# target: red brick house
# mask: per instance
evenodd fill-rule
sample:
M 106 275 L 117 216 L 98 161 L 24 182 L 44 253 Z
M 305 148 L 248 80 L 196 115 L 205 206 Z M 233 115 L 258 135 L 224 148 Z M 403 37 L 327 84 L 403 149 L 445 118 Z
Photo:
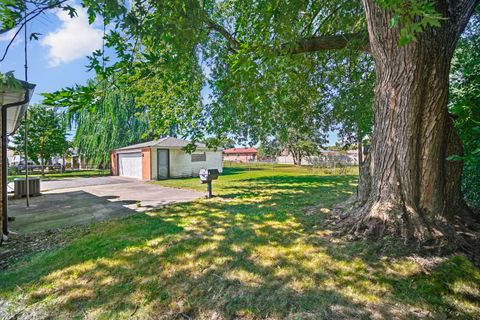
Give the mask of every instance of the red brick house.
M 255 148 L 230 148 L 232 149 L 227 149 L 223 150 L 223 160 L 226 161 L 247 162 L 249 162 L 256 161 L 258 158 L 258 150 Z

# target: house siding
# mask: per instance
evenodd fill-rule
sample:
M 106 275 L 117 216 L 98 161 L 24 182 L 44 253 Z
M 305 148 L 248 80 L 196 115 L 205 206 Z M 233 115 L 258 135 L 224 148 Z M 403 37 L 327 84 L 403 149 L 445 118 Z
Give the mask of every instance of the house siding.
M 229 153 L 231 154 L 224 154 L 223 157 L 224 161 L 231 161 L 244 162 L 248 162 L 255 161 L 257 158 L 257 154 L 255 153 L 245 153 L 233 154 Z
M 226 161 L 244 162 L 248 162 L 257 161 L 258 154 L 258 150 L 255 148 L 250 148 L 232 148 L 223 150 L 223 160 Z
M 218 169 L 220 173 L 223 172 L 223 161 L 222 152 L 220 151 L 213 152 L 213 151 L 208 152 L 207 150 L 207 168 L 216 169 Z M 197 177 L 199 169 L 196 173 Z
M 291 156 L 289 153 L 288 155 L 284 155 L 280 156 L 277 157 L 277 163 L 282 164 L 292 164 L 294 163 L 292 154 Z M 306 161 L 301 161 L 304 162 Z
M 342 153 L 333 151 L 329 152 L 322 152 L 320 156 L 312 157 L 315 158 L 324 159 L 323 162 L 331 162 L 335 159 L 336 162 L 341 162 L 347 165 L 358 165 L 358 155 L 355 151 L 346 153 Z M 282 164 L 294 164 L 293 157 L 289 152 L 289 154 L 283 155 L 277 157 L 277 163 Z M 303 157 L 302 162 L 303 165 L 313 165 L 312 161 L 310 161 L 310 157 Z
M 196 177 L 201 169 L 206 168 L 217 169 L 221 172 L 223 171 L 222 160 L 222 156 L 221 152 L 210 151 L 206 151 L 198 150 L 197 153 L 205 152 L 206 156 L 206 161 L 192 162 L 191 159 L 191 154 L 187 153 L 182 150 L 170 150 L 170 175 L 172 178 L 189 177 Z
M 193 171 L 191 160 L 190 162 L 189 154 L 181 150 L 170 150 L 170 177 L 188 177 L 192 176 L 192 169 Z
M 152 180 L 152 175 L 151 148 L 149 147 L 147 148 L 143 148 L 142 151 L 142 180 Z

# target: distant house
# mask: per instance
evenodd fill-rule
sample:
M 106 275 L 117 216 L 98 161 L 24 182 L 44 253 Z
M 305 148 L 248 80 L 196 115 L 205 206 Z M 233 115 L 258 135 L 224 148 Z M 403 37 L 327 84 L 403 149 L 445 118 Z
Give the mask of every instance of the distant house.
M 324 150 L 322 151 L 321 152 L 321 159 L 325 162 L 330 162 L 334 161 L 339 162 L 345 165 L 357 165 L 359 164 L 358 157 L 358 151 L 356 150 L 349 150 L 341 152 L 338 151 Z
M 351 150 L 347 151 L 347 156 L 350 162 L 351 163 L 357 165 L 359 164 L 358 150 Z
M 111 166 L 113 175 L 135 178 L 145 180 L 159 180 L 163 179 L 198 176 L 200 169 L 217 169 L 222 173 L 222 151 L 217 151 L 207 148 L 205 144 L 199 143 L 196 144 L 196 151 L 190 154 L 186 152 L 183 148 L 191 142 L 186 140 L 170 137 L 166 137 L 158 140 L 132 145 L 111 151 Z
M 69 163 L 66 163 L 66 166 L 71 168 L 72 169 L 86 169 L 90 167 L 86 160 L 86 157 L 81 155 L 79 152 L 78 148 L 70 148 Z M 93 166 L 93 168 L 98 168 L 98 164 L 97 166 Z
M 355 150 L 349 150 L 345 152 L 334 151 L 330 150 L 322 150 L 318 156 L 307 156 L 302 159 L 302 164 L 307 165 L 313 165 L 315 162 L 319 162 L 325 165 L 329 163 L 334 161 L 338 163 L 339 162 L 345 165 L 358 165 L 358 152 Z M 284 150 L 277 158 L 277 163 L 284 164 L 294 164 L 293 157 L 291 154 Z
M 232 148 L 230 149 L 225 149 L 223 152 L 223 160 L 226 161 L 247 162 L 249 162 L 256 161 L 258 158 L 258 150 L 255 148 Z
M 20 159 L 21 157 L 17 155 L 15 155 L 13 150 L 7 149 L 7 156 L 8 164 L 11 165 L 15 165 L 19 163 L 21 159 Z

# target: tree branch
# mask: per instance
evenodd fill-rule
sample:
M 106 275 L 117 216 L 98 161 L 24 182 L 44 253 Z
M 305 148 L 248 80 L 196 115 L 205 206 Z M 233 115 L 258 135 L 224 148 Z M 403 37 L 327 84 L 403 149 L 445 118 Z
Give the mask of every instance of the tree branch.
M 52 3 L 44 7 L 37 7 L 37 9 L 33 10 L 29 13 L 26 16 L 26 20 L 25 17 L 22 21 L 22 23 L 17 26 L 17 29 L 14 35 L 10 40 L 1 58 L 0 57 L 0 62 L 4 61 L 10 48 L 12 44 L 15 40 L 19 33 L 25 25 L 25 24 L 34 19 L 41 14 L 47 10 L 60 6 L 62 4 L 68 0 L 60 0 L 60 1 Z M 5 30 L 1 30 L 0 34 L 7 32 L 12 29 L 7 29 Z M 24 40 L 27 41 L 27 39 Z
M 207 18 L 206 21 L 208 28 L 217 32 L 221 35 L 228 41 L 230 49 L 236 53 L 238 50 L 240 46 L 240 42 L 239 42 L 222 26 L 218 24 Z
M 456 12 L 460 12 L 458 19 L 457 37 L 462 34 L 466 27 L 470 19 L 474 12 L 476 7 L 480 4 L 480 0 L 462 0 L 464 1 L 453 2 L 457 5 Z
M 289 43 L 282 44 L 279 48 L 273 49 L 273 51 L 280 55 L 289 54 L 297 54 L 301 53 L 322 51 L 343 49 L 347 47 L 354 49 L 365 51 L 369 51 L 370 50 L 367 33 L 351 33 L 347 34 L 328 36 L 316 36 L 302 39 Z M 209 29 L 217 32 L 227 40 L 230 50 L 237 53 L 241 45 L 241 43 L 229 32 L 222 26 L 207 18 L 206 21 Z
M 281 54 L 297 54 L 301 53 L 322 51 L 343 49 L 347 47 L 354 49 L 365 51 L 370 51 L 368 37 L 366 34 L 358 33 L 353 33 L 351 34 L 347 34 L 328 36 L 318 36 L 301 39 L 292 43 L 288 43 L 281 45 L 277 51 Z

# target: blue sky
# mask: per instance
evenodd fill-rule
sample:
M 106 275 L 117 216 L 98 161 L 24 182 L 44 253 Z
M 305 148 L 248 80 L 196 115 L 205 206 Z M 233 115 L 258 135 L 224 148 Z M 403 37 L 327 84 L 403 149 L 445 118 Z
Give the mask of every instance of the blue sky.
M 51 11 L 37 18 L 28 25 L 28 34 L 33 32 L 41 34 L 39 40 L 28 40 L 28 72 L 29 82 L 36 84 L 35 94 L 32 102 L 41 102 L 40 93 L 51 92 L 76 83 L 82 84 L 88 79 L 94 76 L 92 72 L 88 73 L 85 66 L 89 62 L 85 57 L 94 50 L 101 48 L 103 31 L 100 23 L 89 25 L 85 10 L 78 8 L 78 18 L 70 19 L 66 13 L 61 11 Z M 5 61 L 0 64 L 0 72 L 13 70 L 17 78 L 24 79 L 24 38 L 22 29 L 21 36 L 15 40 L 7 55 Z M 13 31 L 0 36 L 0 47 L 3 51 L 12 37 Z
M 37 85 L 32 101 L 34 104 L 42 101 L 41 93 L 55 91 L 76 84 L 83 84 L 90 78 L 94 76 L 94 72 L 88 72 L 86 66 L 88 62 L 86 56 L 96 49 L 100 49 L 102 45 L 103 27 L 100 21 L 89 26 L 85 10 L 77 6 L 78 17 L 71 19 L 64 11 L 51 11 L 30 22 L 28 26 L 28 34 L 34 33 L 40 33 L 39 40 L 27 40 L 28 48 L 28 81 Z M 11 46 L 6 58 L 0 65 L 0 72 L 14 71 L 15 76 L 19 79 L 24 79 L 24 39 L 23 30 Z M 15 31 L 0 35 L 0 47 L 2 54 Z M 206 101 L 210 92 L 209 88 L 204 88 L 201 93 Z M 336 141 L 336 135 L 333 131 L 330 135 L 330 145 Z

